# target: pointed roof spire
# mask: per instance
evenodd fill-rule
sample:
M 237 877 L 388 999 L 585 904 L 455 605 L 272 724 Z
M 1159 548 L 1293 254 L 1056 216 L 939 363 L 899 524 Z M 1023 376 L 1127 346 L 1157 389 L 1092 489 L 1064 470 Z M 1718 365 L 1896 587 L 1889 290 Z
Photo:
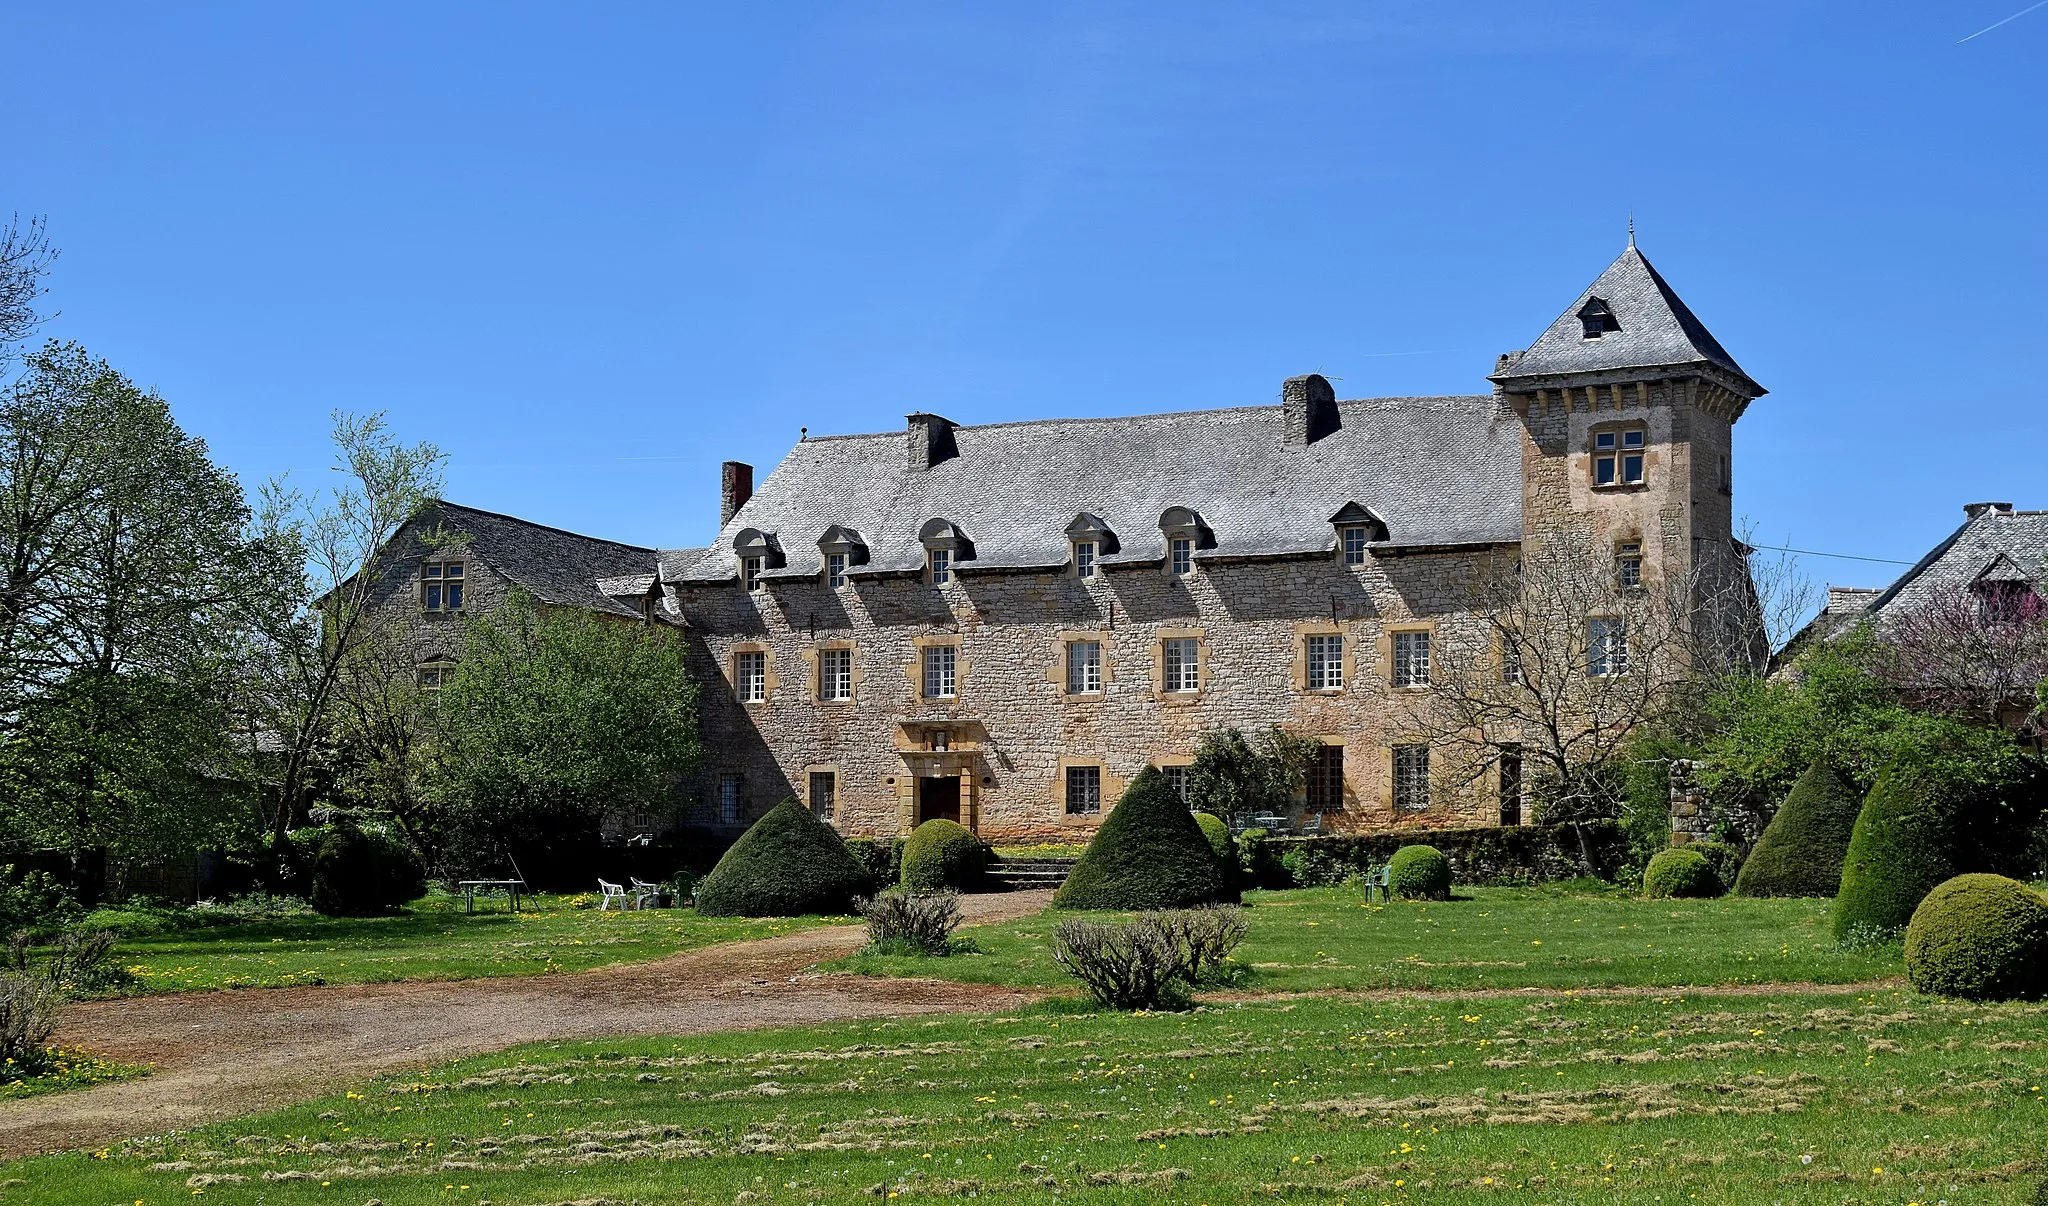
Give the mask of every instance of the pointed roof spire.
M 1523 352 L 1508 357 L 1491 379 L 1504 384 L 1523 378 L 1642 369 L 1706 369 L 1754 397 L 1765 393 L 1740 367 L 1635 246 L 1631 218 L 1629 247 Z
M 1627 248 L 1632 249 L 1636 248 L 1635 231 L 1635 226 L 1632 213 L 1628 216 L 1628 221 Z

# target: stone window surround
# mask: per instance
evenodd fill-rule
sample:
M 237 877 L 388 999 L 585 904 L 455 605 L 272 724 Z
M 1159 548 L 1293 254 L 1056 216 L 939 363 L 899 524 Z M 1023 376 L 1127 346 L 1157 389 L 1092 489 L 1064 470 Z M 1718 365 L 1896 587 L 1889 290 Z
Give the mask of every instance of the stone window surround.
M 812 795 L 813 783 L 812 775 L 829 773 L 833 778 L 833 811 L 830 817 L 819 817 L 836 827 L 839 813 L 838 803 L 842 793 L 844 779 L 836 762 L 807 764 L 803 769 L 804 805 L 811 809 L 814 816 L 818 815 Z
M 1113 809 L 1127 785 L 1126 781 L 1115 776 L 1106 758 L 1092 755 L 1064 755 L 1059 758 L 1052 782 L 1052 806 L 1064 825 L 1090 828 L 1097 827 Z M 1070 767 L 1094 767 L 1099 770 L 1100 808 L 1096 813 L 1074 814 L 1066 812 L 1066 794 L 1067 772 Z
M 757 641 L 735 642 L 728 650 L 725 667 L 729 686 L 734 699 L 747 707 L 760 707 L 774 699 L 779 681 L 773 650 L 767 642 Z M 739 689 L 738 663 L 740 654 L 757 653 L 763 655 L 763 699 L 750 701 L 742 698 Z
M 1151 643 L 1151 685 L 1154 698 L 1160 703 L 1185 705 L 1195 703 L 1208 691 L 1212 676 L 1212 658 L 1205 628 L 1199 627 L 1160 627 L 1153 632 Z M 1165 641 L 1169 639 L 1193 639 L 1196 643 L 1196 690 L 1168 692 L 1165 687 Z
M 846 705 L 861 699 L 861 681 L 863 677 L 863 667 L 858 652 L 857 642 L 851 639 L 831 639 L 818 641 L 803 649 L 799 654 L 805 664 L 806 680 L 811 685 L 813 702 L 826 705 Z M 822 691 L 821 668 L 821 653 L 827 650 L 843 650 L 849 652 L 849 695 L 844 698 L 826 698 Z
M 1436 795 L 1439 768 L 1434 757 L 1429 758 L 1430 797 L 1423 809 L 1402 808 L 1396 801 L 1397 750 L 1402 747 L 1415 746 L 1431 747 L 1426 736 L 1417 735 L 1409 736 L 1396 735 L 1389 738 L 1383 757 L 1383 766 L 1386 773 L 1385 792 L 1381 799 L 1387 811 L 1397 817 L 1417 816 L 1434 810 L 1438 802 Z
M 1651 455 L 1648 425 L 1641 419 L 1613 420 L 1592 424 L 1586 429 L 1587 479 L 1590 488 L 1603 493 L 1647 490 L 1654 459 Z M 1636 431 L 1643 433 L 1643 445 L 1637 451 L 1643 459 L 1642 477 L 1634 481 L 1624 480 L 1621 471 L 1621 457 L 1629 451 L 1621 447 L 1624 438 L 1621 432 Z M 1615 480 L 1604 484 L 1597 481 L 1598 463 L 1602 456 L 1612 456 L 1615 460 Z M 1598 436 L 1608 433 L 1614 434 L 1616 447 L 1611 450 L 1596 450 Z
M 1376 645 L 1380 663 L 1385 667 L 1385 682 L 1390 690 L 1398 692 L 1416 692 L 1429 690 L 1432 685 L 1426 681 L 1420 684 L 1398 685 L 1395 681 L 1394 637 L 1396 633 L 1419 632 L 1429 633 L 1431 671 L 1434 671 L 1439 642 L 1434 621 L 1415 620 L 1384 624 Z
M 1318 734 L 1315 739 L 1324 747 L 1335 747 L 1344 752 L 1338 802 L 1334 811 L 1347 811 L 1349 805 L 1358 798 L 1356 790 L 1352 787 L 1351 776 L 1353 764 L 1349 756 L 1348 745 L 1345 736 L 1333 734 Z M 1310 772 L 1311 780 L 1318 772 L 1318 768 L 1312 768 Z M 1303 802 L 1307 805 L 1307 793 L 1304 789 Z
M 912 637 L 912 655 L 904 669 L 914 703 L 932 703 L 941 704 L 957 702 L 965 697 L 973 663 L 969 660 L 962 636 L 956 632 L 941 632 Z M 927 647 L 951 645 L 956 647 L 954 674 L 954 694 L 950 697 L 927 697 L 924 692 L 924 651 Z
M 1108 630 L 1062 630 L 1056 635 L 1053 661 L 1046 674 L 1063 700 L 1096 701 L 1106 697 L 1115 678 L 1112 635 Z M 1068 648 L 1072 643 L 1091 640 L 1099 646 L 1101 690 L 1093 692 L 1072 693 L 1067 690 L 1067 670 Z
M 438 691 L 445 681 L 447 673 L 455 668 L 457 662 L 445 657 L 433 657 L 417 664 L 415 681 L 418 688 L 424 691 Z
M 1647 542 L 1633 528 L 1616 534 L 1613 541 L 1616 587 L 1625 592 L 1635 592 L 1643 589 Z M 1624 562 L 1630 559 L 1634 561 L 1634 580 L 1629 582 L 1629 576 L 1624 567 Z
M 1355 680 L 1356 643 L 1349 638 L 1348 626 L 1341 622 L 1326 620 L 1298 621 L 1293 627 L 1294 646 L 1291 673 L 1291 686 L 1296 693 L 1320 696 L 1335 696 L 1343 694 Z M 1340 657 L 1340 671 L 1344 679 L 1343 685 L 1335 688 L 1308 688 L 1307 645 L 1309 636 L 1336 636 L 1344 639 L 1344 648 Z
M 1182 755 L 1177 754 L 1155 756 L 1150 764 L 1165 773 L 1170 768 L 1180 769 L 1184 771 L 1192 766 L 1194 760 L 1192 755 Z

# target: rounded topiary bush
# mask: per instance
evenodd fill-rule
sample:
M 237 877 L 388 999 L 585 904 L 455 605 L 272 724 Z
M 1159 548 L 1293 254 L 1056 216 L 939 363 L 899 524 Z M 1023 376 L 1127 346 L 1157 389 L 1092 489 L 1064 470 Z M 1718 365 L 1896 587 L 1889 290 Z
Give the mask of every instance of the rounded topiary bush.
M 1675 847 L 1661 851 L 1651 859 L 1644 873 L 1643 894 L 1651 898 L 1709 898 L 1721 896 L 1724 888 L 1710 861 L 1698 851 L 1687 847 Z
M 929 892 L 947 888 L 969 891 L 979 887 L 986 868 L 987 849 L 973 832 L 956 822 L 940 818 L 921 823 L 905 841 L 901 859 L 901 884 L 912 892 Z
M 786 916 L 851 913 L 854 898 L 869 891 L 873 882 L 867 870 L 854 858 L 839 835 L 793 798 L 776 806 L 751 826 L 696 887 L 696 910 L 706 916 Z
M 320 913 L 341 916 L 371 916 L 390 912 L 425 893 L 425 873 L 406 845 L 382 830 L 343 823 L 334 825 L 318 846 L 313 859 L 311 902 Z
M 1229 873 L 1234 873 L 1237 865 L 1237 854 L 1235 845 L 1227 823 L 1221 818 L 1206 812 L 1198 812 L 1193 815 L 1204 837 L 1208 842 L 1220 865 Z
M 1147 767 L 1134 778 L 1052 900 L 1056 907 L 1087 909 L 1172 909 L 1234 898 L 1234 892 L 1198 822 L 1157 768 Z
M 1708 863 L 1716 878 L 1719 888 L 1715 895 L 1719 895 L 1730 891 L 1737 880 L 1744 861 L 1740 850 L 1734 845 L 1716 841 L 1689 842 L 1688 847 L 1701 855 Z
M 1426 845 L 1407 845 L 1396 850 L 1389 860 L 1389 890 L 1395 897 L 1440 900 L 1448 898 L 1452 880 L 1451 866 L 1446 856 L 1434 847 Z
M 1816 762 L 1800 775 L 1742 867 L 1733 887 L 1737 895 L 1753 897 L 1830 897 L 1839 891 L 1845 859 L 1862 800 L 1855 788 L 1827 762 Z
M 1957 873 L 1954 830 L 1922 778 L 1906 767 L 1895 766 L 1881 773 L 1862 805 L 1853 828 L 1832 915 L 1832 931 L 1839 942 L 1885 941 L 1900 934 L 1927 893 Z
M 1905 960 L 1911 984 L 1920 992 L 1975 1000 L 2036 999 L 2048 994 L 2048 902 L 2017 881 L 1991 874 L 1963 874 L 1938 885 L 1917 905 L 1905 935 Z

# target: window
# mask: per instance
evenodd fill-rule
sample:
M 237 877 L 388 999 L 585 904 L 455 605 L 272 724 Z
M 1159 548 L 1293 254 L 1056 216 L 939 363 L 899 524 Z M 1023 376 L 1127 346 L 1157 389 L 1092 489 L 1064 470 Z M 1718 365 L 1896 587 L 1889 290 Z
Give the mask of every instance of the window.
M 1169 539 L 1170 571 L 1174 576 L 1186 576 L 1192 573 L 1192 556 L 1194 540 L 1190 537 L 1173 537 Z
M 1503 746 L 1499 761 L 1499 788 L 1500 824 L 1504 826 L 1519 826 L 1522 822 L 1523 768 L 1520 746 Z
M 1337 744 L 1326 744 L 1321 747 L 1315 764 L 1311 767 L 1306 786 L 1306 802 L 1310 812 L 1323 813 L 1342 811 L 1344 804 L 1344 746 Z
M 928 699 L 948 699 L 956 697 L 957 681 L 957 645 L 929 645 L 923 649 L 923 696 Z
M 819 679 L 818 686 L 818 698 L 823 701 L 844 701 L 852 699 L 852 650 L 843 648 L 821 649 L 818 656 Z
M 1393 803 L 1396 811 L 1423 811 L 1429 807 L 1430 798 L 1429 771 L 1429 747 L 1424 744 L 1407 744 L 1393 747 Z
M 1577 314 L 1582 324 L 1582 338 L 1586 340 L 1598 340 L 1607 333 L 1620 331 L 1621 327 L 1608 304 L 1601 298 L 1590 298 Z
M 1189 804 L 1189 767 L 1185 765 L 1171 765 L 1160 768 L 1162 774 L 1176 797 L 1184 804 Z
M 1393 661 L 1392 672 L 1392 685 L 1398 687 L 1418 687 L 1430 685 L 1430 633 L 1425 630 L 1394 632 L 1392 640 Z
M 718 786 L 717 804 L 720 823 L 730 825 L 737 824 L 742 820 L 743 810 L 741 794 L 741 776 L 734 774 L 721 776 Z
M 1595 432 L 1594 437 L 1593 482 L 1594 486 L 1641 485 L 1644 480 L 1644 452 L 1646 433 L 1640 428 Z
M 1629 659 L 1625 619 L 1618 617 L 1596 617 L 1588 620 L 1588 676 L 1597 678 L 1622 676 L 1628 672 Z
M 1510 629 L 1501 632 L 1501 680 L 1504 685 L 1517 686 L 1526 685 L 1522 643 L 1518 631 Z
M 1347 565 L 1359 565 L 1366 561 L 1370 532 L 1365 526 L 1348 526 L 1340 529 L 1340 537 L 1343 563 Z
M 1625 542 L 1617 545 L 1615 562 L 1617 586 L 1623 589 L 1633 589 L 1641 586 L 1642 557 L 1640 542 Z
M 417 671 L 417 684 L 423 691 L 438 691 L 455 668 L 452 662 L 433 662 L 420 665 Z
M 826 556 L 826 585 L 833 590 L 846 586 L 847 553 L 831 553 Z
M 1338 690 L 1343 687 L 1343 636 L 1334 634 L 1309 635 L 1305 638 L 1306 688 L 1313 691 Z
M 951 581 L 951 571 L 952 551 L 945 549 L 934 549 L 929 551 L 929 572 L 931 585 L 943 585 Z
M 1097 814 L 1101 810 L 1101 768 L 1096 766 L 1068 766 L 1065 775 L 1065 802 L 1066 812 L 1071 815 Z
M 1199 644 L 1195 638 L 1167 638 L 1162 643 L 1162 690 L 1171 693 L 1192 693 L 1199 689 Z
M 744 703 L 756 703 L 766 701 L 766 653 L 758 651 L 735 653 L 734 664 L 734 686 L 739 700 Z
M 1719 470 L 1718 483 L 1720 491 L 1725 494 L 1732 494 L 1732 473 L 1729 455 L 1724 453 L 1719 456 Z
M 831 771 L 812 771 L 809 776 L 809 802 L 814 815 L 819 819 L 828 823 L 833 820 L 836 806 L 836 773 Z
M 451 563 L 427 563 L 422 568 L 422 605 L 424 612 L 449 613 L 463 611 L 465 564 Z
M 1066 667 L 1067 693 L 1071 695 L 1096 694 L 1103 690 L 1100 643 L 1092 640 L 1075 640 L 1066 645 Z
M 1097 544 L 1091 541 L 1081 541 L 1074 544 L 1074 558 L 1076 577 L 1083 579 L 1090 579 L 1096 576 L 1096 566 Z
M 743 588 L 750 592 L 760 590 L 763 565 L 763 558 L 757 556 L 741 558 L 741 569 Z

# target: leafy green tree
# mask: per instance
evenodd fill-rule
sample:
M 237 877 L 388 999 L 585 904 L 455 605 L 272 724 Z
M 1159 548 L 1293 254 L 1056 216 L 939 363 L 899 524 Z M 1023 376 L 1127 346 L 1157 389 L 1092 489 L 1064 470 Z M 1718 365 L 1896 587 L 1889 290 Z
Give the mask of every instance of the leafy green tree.
M 1189 807 L 1230 821 L 1233 817 L 1266 814 L 1283 815 L 1291 809 L 1320 753 L 1320 742 L 1275 725 L 1252 741 L 1235 728 L 1205 731 L 1186 776 Z
M 695 687 L 681 634 L 669 627 L 614 620 L 571 609 L 548 609 L 517 593 L 504 606 L 465 620 L 461 657 L 435 698 L 428 794 L 438 801 L 455 846 L 440 853 L 455 860 L 488 859 L 499 848 L 535 841 L 545 834 L 588 838 L 608 812 L 649 809 L 672 801 L 677 780 L 696 767 L 700 756 Z

